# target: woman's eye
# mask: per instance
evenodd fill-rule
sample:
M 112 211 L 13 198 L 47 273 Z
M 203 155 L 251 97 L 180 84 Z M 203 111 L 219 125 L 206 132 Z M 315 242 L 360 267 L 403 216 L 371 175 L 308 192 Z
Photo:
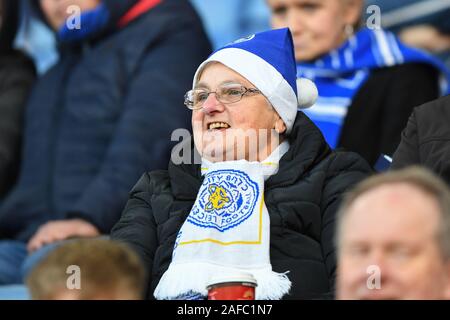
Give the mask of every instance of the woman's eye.
M 287 11 L 287 7 L 283 6 L 278 6 L 280 7 L 276 7 L 272 9 L 272 11 L 274 15 L 278 15 L 282 16 L 286 15 Z
M 319 5 L 315 3 L 305 3 L 301 5 L 301 9 L 303 9 L 305 11 L 313 11 L 319 8 Z
M 226 91 L 225 89 L 223 94 L 226 96 L 240 96 L 242 94 L 242 90 L 238 89 L 227 89 Z
M 195 96 L 194 100 L 198 102 L 201 101 L 205 101 L 207 99 L 208 95 L 208 93 L 204 92 L 200 92 L 202 93 L 197 93 Z

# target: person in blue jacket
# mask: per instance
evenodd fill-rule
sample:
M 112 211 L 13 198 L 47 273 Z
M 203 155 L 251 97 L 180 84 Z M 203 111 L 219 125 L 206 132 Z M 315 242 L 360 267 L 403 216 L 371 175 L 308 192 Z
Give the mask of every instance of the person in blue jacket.
M 81 237 L 94 237 L 108 233 L 118 219 L 132 187 L 142 173 L 151 170 L 166 168 L 170 155 L 172 130 L 189 127 L 189 113 L 184 111 L 182 97 L 191 82 L 191 77 L 197 66 L 210 52 L 210 46 L 197 15 L 187 0 L 78 0 L 74 1 L 32 0 L 42 19 L 57 33 L 60 59 L 35 85 L 26 109 L 23 154 L 19 177 L 10 193 L 0 201 L 0 284 L 22 283 L 24 275 L 35 262 L 58 243 L 67 239 Z

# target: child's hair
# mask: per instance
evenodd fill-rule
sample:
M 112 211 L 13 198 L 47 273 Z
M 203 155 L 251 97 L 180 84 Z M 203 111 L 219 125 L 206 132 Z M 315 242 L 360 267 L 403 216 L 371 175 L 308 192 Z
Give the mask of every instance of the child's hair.
M 145 273 L 141 262 L 137 255 L 124 244 L 104 239 L 84 239 L 70 241 L 54 250 L 35 267 L 27 278 L 26 282 L 32 299 L 79 299 L 83 300 L 92 299 L 142 299 L 145 285 Z

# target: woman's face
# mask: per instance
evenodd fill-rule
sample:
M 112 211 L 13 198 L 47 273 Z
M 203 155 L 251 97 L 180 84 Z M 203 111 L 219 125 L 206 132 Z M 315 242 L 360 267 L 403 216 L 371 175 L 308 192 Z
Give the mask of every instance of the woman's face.
M 362 9 L 362 0 L 267 0 L 272 13 L 271 18 L 273 28 L 280 28 L 289 27 L 292 33 L 295 49 L 296 61 L 311 61 L 332 50 L 337 48 L 345 41 L 346 37 L 345 29 L 346 25 L 355 25 L 360 17 Z
M 58 30 L 66 21 L 66 19 L 71 15 L 75 12 L 67 9 L 71 6 L 75 6 L 78 7 L 80 12 L 86 11 L 94 9 L 97 5 L 101 3 L 101 0 L 40 0 L 40 4 L 43 11 L 49 23 L 54 30 Z M 83 27 L 81 24 L 81 28 Z
M 244 95 L 240 101 L 229 104 L 224 104 L 217 100 L 216 94 L 211 93 L 203 103 L 203 109 L 193 110 L 192 121 L 195 145 L 201 156 L 213 162 L 246 159 L 250 161 L 262 161 L 279 145 L 278 133 L 283 133 L 286 129 L 284 123 L 267 99 L 261 94 Z M 217 91 L 219 87 L 226 86 L 241 85 L 247 88 L 256 88 L 253 84 L 239 74 L 220 63 L 210 63 L 203 70 L 196 87 L 211 92 Z

